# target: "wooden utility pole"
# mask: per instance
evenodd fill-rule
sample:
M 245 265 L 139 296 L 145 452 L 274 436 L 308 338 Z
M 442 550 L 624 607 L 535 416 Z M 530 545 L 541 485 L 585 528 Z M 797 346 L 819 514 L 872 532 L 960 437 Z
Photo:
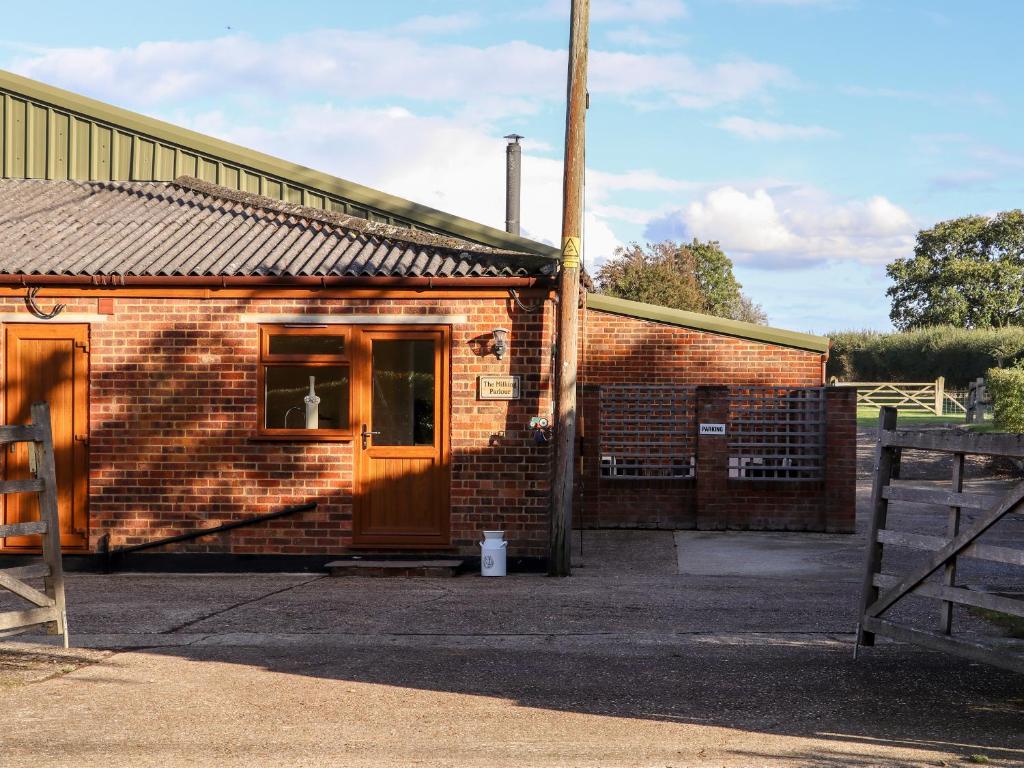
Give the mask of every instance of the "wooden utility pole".
M 563 191 L 562 262 L 558 307 L 559 317 L 557 350 L 558 374 L 555 433 L 556 457 L 549 545 L 549 576 L 569 576 L 571 571 L 571 542 L 576 426 L 577 349 L 584 193 L 585 123 L 587 104 L 587 68 L 589 13 L 589 0 L 571 0 Z

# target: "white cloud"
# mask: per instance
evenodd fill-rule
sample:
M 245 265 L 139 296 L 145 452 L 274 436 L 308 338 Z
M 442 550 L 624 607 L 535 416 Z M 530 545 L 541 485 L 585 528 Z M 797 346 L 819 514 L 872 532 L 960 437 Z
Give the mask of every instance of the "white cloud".
M 667 178 L 651 170 L 638 169 L 617 174 L 588 168 L 585 256 L 589 268 L 595 268 L 622 244 L 617 221 L 637 227 L 662 214 L 662 231 L 649 231 L 649 238 L 688 236 L 720 240 L 737 263 L 755 267 L 789 267 L 841 260 L 878 264 L 911 252 L 916 227 L 905 210 L 880 195 L 861 200 L 837 201 L 815 187 L 721 185 L 702 191 L 694 182 Z M 496 133 L 457 119 L 423 116 L 401 107 L 367 109 L 299 105 L 288 110 L 280 127 L 228 124 L 222 113 L 206 114 L 189 126 L 335 174 L 499 228 L 504 220 L 504 141 Z M 553 245 L 560 235 L 561 160 L 536 154 L 526 147 L 523 159 L 522 227 L 524 235 Z M 698 198 L 685 206 L 651 211 L 619 204 L 630 193 L 653 193 L 668 199 L 697 194 Z M 296 134 L 288 127 L 297 123 L 307 127 Z
M 884 263 L 912 252 L 917 228 L 910 215 L 901 207 L 881 195 L 859 200 L 837 201 L 818 188 L 804 186 L 743 189 L 728 184 L 710 189 L 701 198 L 650 224 L 647 234 L 656 240 L 662 231 L 683 231 L 698 238 L 718 240 L 737 263 L 766 268 L 795 267 L 831 261 L 853 261 L 866 264 Z
M 191 42 L 147 42 L 131 48 L 59 48 L 20 56 L 10 67 L 19 73 L 103 99 L 143 107 L 171 102 L 188 103 L 211 99 L 262 102 L 315 97 L 318 101 L 333 98 L 354 102 L 389 99 L 474 105 L 490 116 L 535 111 L 539 105 L 563 101 L 566 51 L 518 41 L 482 46 L 435 42 L 396 30 L 362 32 L 335 29 L 314 31 L 265 42 L 239 35 Z M 650 99 L 687 107 L 702 108 L 764 96 L 769 89 L 791 85 L 793 78 L 786 69 L 768 63 L 737 59 L 701 65 L 680 54 L 629 53 L 593 50 L 588 88 L 597 98 Z M 436 17 L 408 23 L 424 25 L 453 22 Z
M 687 39 L 682 35 L 663 31 L 655 32 L 636 25 L 622 26 L 617 25 L 606 32 L 605 37 L 610 43 L 620 46 L 638 48 L 671 48 L 678 47 L 684 44 Z
M 735 116 L 724 118 L 717 124 L 721 129 L 745 139 L 757 141 L 778 141 L 790 139 L 809 139 L 839 136 L 838 132 L 818 125 L 803 125 L 780 123 Z
M 718 239 L 724 242 L 728 239 L 729 246 L 740 251 L 749 252 L 762 250 L 777 252 L 792 249 L 796 239 L 783 223 L 773 200 L 765 190 L 756 190 L 751 195 L 731 187 L 723 187 L 709 192 L 704 200 L 691 203 L 685 210 L 684 220 L 697 237 L 704 239 Z M 710 233 L 722 233 L 717 236 Z
M 638 21 L 657 22 L 687 17 L 688 13 L 686 5 L 680 0 L 594 0 L 591 15 L 593 20 L 597 22 L 622 21 Z
M 594 212 L 588 211 L 585 216 L 584 231 L 584 259 L 586 268 L 592 272 L 599 268 L 623 243 L 616 235 L 608 223 Z
M 590 61 L 590 90 L 599 94 L 604 93 L 625 98 L 649 95 L 658 96 L 677 106 L 701 109 L 754 97 L 773 87 L 788 87 L 795 81 L 787 70 L 775 65 L 739 59 L 719 63 L 707 68 L 698 67 L 689 57 L 678 54 L 644 54 L 619 52 L 595 52 Z
M 499 228 L 504 226 L 505 141 L 498 134 L 460 120 L 418 115 L 405 108 L 352 108 L 300 105 L 287 109 L 280 127 L 248 125 L 227 120 L 223 112 L 210 112 L 185 122 L 188 127 L 301 163 L 390 193 Z M 609 257 L 621 243 L 609 222 L 617 217 L 601 208 L 618 193 L 634 191 L 676 191 L 690 187 L 647 170 L 616 173 L 588 170 L 584 254 L 588 267 Z M 553 245 L 559 241 L 561 220 L 562 160 L 537 155 L 524 143 L 521 215 L 523 235 Z M 303 124 L 304 130 L 296 133 L 289 126 Z

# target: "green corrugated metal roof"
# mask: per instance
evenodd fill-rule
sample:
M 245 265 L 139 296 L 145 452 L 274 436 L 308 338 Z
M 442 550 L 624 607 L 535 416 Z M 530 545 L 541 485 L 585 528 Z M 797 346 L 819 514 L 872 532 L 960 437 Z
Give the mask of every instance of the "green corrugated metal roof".
M 497 248 L 558 256 L 558 249 L 315 170 L 0 70 L 0 177 L 97 181 L 170 181 L 179 176 L 190 176 L 229 188 L 384 223 L 437 232 Z
M 592 293 L 587 295 L 587 307 L 596 310 L 671 325 L 726 335 L 771 344 L 824 353 L 829 350 L 829 338 L 804 333 L 774 328 L 692 312 L 669 308 Z

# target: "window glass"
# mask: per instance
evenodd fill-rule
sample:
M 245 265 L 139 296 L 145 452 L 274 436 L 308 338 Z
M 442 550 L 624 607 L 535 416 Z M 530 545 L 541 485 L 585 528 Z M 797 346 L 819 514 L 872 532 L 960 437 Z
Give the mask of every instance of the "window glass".
M 435 365 L 434 342 L 430 340 L 373 340 L 372 345 L 372 380 L 373 392 L 372 429 L 380 434 L 373 437 L 374 446 L 434 445 L 435 417 L 434 411 L 435 393 Z
M 334 355 L 343 356 L 345 352 L 345 335 L 309 334 L 270 334 L 267 353 L 274 355 Z
M 306 365 L 276 365 L 264 367 L 265 393 L 265 429 L 289 429 L 332 430 L 347 429 L 349 425 L 349 371 L 347 365 L 318 366 Z

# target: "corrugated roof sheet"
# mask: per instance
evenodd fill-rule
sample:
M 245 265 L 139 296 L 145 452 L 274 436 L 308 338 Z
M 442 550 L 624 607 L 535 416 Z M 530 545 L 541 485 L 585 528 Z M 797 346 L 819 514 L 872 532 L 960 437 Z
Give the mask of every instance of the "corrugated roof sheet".
M 0 274 L 183 276 L 498 277 L 528 277 L 555 275 L 558 261 L 539 255 L 490 248 L 452 237 L 373 222 L 343 214 L 289 204 L 183 177 L 171 182 L 89 182 L 0 179 Z
M 64 179 L 99 181 L 169 181 L 186 174 L 238 190 L 257 191 L 274 199 L 297 203 L 405 227 L 429 230 L 494 247 L 560 258 L 559 248 L 510 233 L 241 146 L 107 104 L 0 69 L 0 176 L 11 178 Z

